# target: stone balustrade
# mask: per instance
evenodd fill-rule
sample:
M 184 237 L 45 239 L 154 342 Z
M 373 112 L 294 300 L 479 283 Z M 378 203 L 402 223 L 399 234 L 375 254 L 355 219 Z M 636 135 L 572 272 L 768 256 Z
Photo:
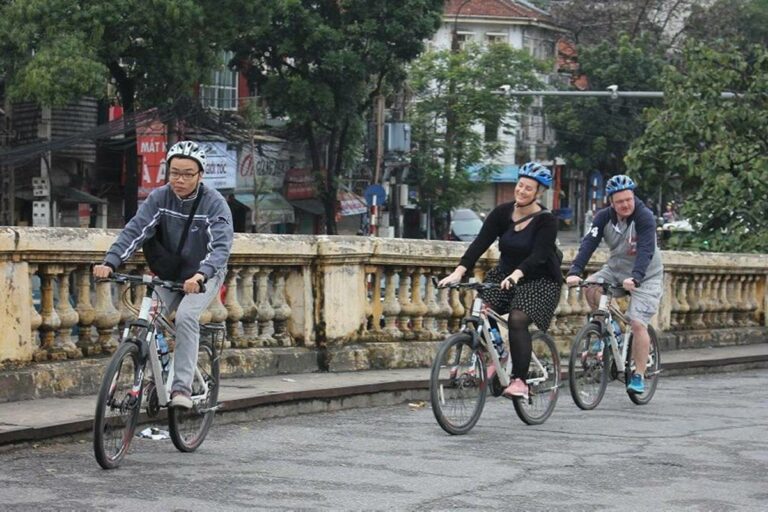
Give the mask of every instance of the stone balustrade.
M 436 341 L 457 330 L 472 298 L 469 293 L 436 289 L 432 278 L 447 275 L 455 266 L 467 245 L 451 242 L 351 237 L 237 234 L 223 292 L 204 313 L 203 322 L 226 322 L 228 343 L 234 350 L 312 349 L 324 354 L 326 368 L 335 369 L 388 368 L 430 364 Z M 118 232 L 99 230 L 0 227 L 0 264 L 3 270 L 5 292 L 0 299 L 0 309 L 5 327 L 0 335 L 0 361 L 19 363 L 85 359 L 115 351 L 120 326 L 133 317 L 142 292 L 106 282 L 93 283 L 89 266 L 100 260 Z M 654 323 L 663 331 L 680 333 L 765 326 L 767 259 L 760 255 L 664 252 L 666 294 Z M 581 295 L 564 287 L 550 331 L 564 352 L 589 308 Z M 479 280 L 499 257 L 494 247 L 480 261 L 474 273 Z M 147 270 L 140 256 L 129 261 L 123 271 L 140 273 Z M 605 260 L 606 253 L 598 251 L 593 259 L 593 269 Z M 574 249 L 566 249 L 565 262 L 572 260 Z

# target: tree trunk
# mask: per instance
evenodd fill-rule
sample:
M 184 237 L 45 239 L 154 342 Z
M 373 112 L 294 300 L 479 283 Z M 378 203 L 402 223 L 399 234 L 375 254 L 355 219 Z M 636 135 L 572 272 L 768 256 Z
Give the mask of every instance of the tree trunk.
M 137 137 L 134 123 L 124 137 L 132 143 L 124 151 L 125 172 L 124 195 L 124 219 L 126 223 L 135 216 L 138 205 L 138 180 Z M 116 85 L 120 95 L 124 112 L 124 117 L 128 118 L 135 113 L 135 84 L 133 79 L 129 78 L 118 62 L 111 62 L 108 67 L 116 81 Z

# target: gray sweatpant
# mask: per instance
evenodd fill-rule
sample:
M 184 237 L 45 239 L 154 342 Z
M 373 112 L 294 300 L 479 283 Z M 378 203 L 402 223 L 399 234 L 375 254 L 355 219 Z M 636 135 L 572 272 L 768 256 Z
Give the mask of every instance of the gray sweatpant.
M 192 294 L 185 294 L 181 292 L 173 292 L 164 288 L 158 288 L 157 291 L 164 305 L 164 313 L 168 315 L 175 310 L 176 344 L 174 354 L 174 379 L 171 387 L 172 391 L 180 391 L 191 394 L 195 368 L 197 364 L 199 341 L 199 318 L 203 312 L 213 300 L 220 289 L 226 274 L 226 269 L 222 269 L 205 284 L 206 289 L 204 293 Z

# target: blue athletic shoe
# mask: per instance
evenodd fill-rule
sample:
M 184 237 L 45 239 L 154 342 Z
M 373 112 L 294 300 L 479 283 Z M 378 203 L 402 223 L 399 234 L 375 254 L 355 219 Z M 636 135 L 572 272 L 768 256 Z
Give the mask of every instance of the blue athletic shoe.
M 631 378 L 629 383 L 627 385 L 627 391 L 636 394 L 641 394 L 645 392 L 645 388 L 644 379 L 642 375 L 634 373 Z

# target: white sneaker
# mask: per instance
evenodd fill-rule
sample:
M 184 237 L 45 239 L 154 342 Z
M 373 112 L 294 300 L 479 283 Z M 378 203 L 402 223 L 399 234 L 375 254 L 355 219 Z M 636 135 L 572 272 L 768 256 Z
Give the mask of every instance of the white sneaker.
M 172 397 L 168 407 L 176 407 L 186 409 L 191 409 L 193 406 L 193 402 L 191 398 L 183 393 L 184 392 L 176 391 L 172 393 Z

